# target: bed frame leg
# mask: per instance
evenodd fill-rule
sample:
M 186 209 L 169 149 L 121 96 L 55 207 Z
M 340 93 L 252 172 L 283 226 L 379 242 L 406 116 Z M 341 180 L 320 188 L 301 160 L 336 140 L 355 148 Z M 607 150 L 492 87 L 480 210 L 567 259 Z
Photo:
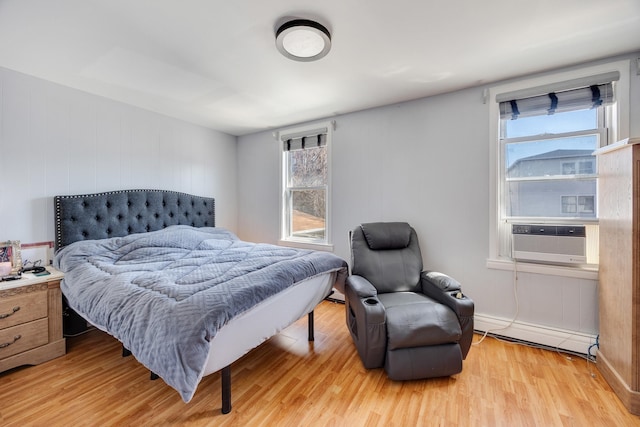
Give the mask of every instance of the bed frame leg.
M 222 414 L 226 414 L 230 413 L 232 408 L 231 401 L 231 369 L 230 365 L 225 367 L 221 371 L 221 384 L 222 404 L 222 408 L 221 410 Z M 314 341 L 314 311 L 311 311 L 308 315 L 308 341 Z
M 223 414 L 227 414 L 231 412 L 231 371 L 230 364 L 222 369 L 221 374 L 222 398 L 222 407 L 221 411 Z

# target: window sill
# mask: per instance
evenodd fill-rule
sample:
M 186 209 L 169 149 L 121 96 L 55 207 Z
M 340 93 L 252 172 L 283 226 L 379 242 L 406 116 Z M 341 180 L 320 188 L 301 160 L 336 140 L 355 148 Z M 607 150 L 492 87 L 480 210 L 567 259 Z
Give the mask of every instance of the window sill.
M 513 271 L 515 269 L 520 272 L 568 277 L 592 280 L 598 280 L 598 267 L 576 267 L 530 263 L 522 262 L 515 262 L 505 259 L 487 259 L 486 266 L 490 269 Z
M 292 240 L 286 240 L 282 239 L 277 243 L 282 246 L 292 247 L 302 249 L 316 250 L 329 252 L 333 252 L 334 248 L 333 244 L 319 243 L 314 243 L 304 242 Z

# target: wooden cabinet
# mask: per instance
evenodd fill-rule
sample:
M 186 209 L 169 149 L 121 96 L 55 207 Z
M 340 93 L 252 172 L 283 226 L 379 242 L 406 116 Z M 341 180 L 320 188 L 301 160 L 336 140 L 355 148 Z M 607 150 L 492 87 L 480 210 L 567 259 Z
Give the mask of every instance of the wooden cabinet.
M 640 415 L 640 143 L 640 139 L 623 142 L 598 150 L 599 188 L 598 193 L 600 258 L 599 265 L 599 349 L 597 353 L 597 365 L 600 372 L 630 412 Z
M 31 274 L 25 274 L 22 279 L 13 281 L 0 282 L 0 372 L 22 365 L 35 365 L 62 355 L 66 352 L 65 341 L 62 330 L 62 306 L 60 284 L 63 274 L 53 268 L 49 268 L 50 275 L 37 277 Z

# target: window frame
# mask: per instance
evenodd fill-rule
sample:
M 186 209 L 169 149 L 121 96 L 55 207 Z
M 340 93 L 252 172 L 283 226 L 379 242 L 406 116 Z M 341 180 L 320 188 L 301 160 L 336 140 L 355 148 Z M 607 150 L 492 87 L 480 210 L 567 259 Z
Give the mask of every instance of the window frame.
M 495 98 L 502 94 L 535 87 L 584 78 L 609 72 L 617 71 L 620 76 L 616 84 L 616 95 L 617 109 L 607 108 L 605 120 L 609 124 L 610 132 L 608 139 L 609 144 L 629 136 L 630 59 L 584 67 L 578 69 L 547 74 L 522 80 L 514 81 L 492 87 L 485 91 L 485 102 L 489 106 L 490 182 L 489 192 L 490 197 L 489 256 L 486 265 L 490 268 L 509 270 L 515 269 L 515 263 L 504 249 L 509 247 L 511 238 L 509 230 L 510 223 L 505 221 L 505 208 L 502 200 L 504 180 L 504 148 L 500 139 L 501 133 L 501 125 L 499 105 Z M 597 278 L 597 265 L 578 268 L 558 266 L 530 265 L 525 270 L 539 273 L 578 277 Z M 522 266 L 518 262 L 518 269 L 522 271 Z M 563 223 L 554 219 L 553 223 Z M 540 222 L 539 218 L 533 220 Z M 527 219 L 517 218 L 522 221 Z
M 280 192 L 279 209 L 280 229 L 279 233 L 280 237 L 279 245 L 289 246 L 306 249 L 333 251 L 333 246 L 331 242 L 331 178 L 331 153 L 332 139 L 335 121 L 317 123 L 285 129 L 275 134 L 279 147 Z M 284 148 L 284 142 L 290 137 L 300 136 L 305 134 L 309 135 L 322 132 L 326 135 L 326 142 L 325 146 L 327 159 L 326 184 L 322 186 L 288 186 L 289 166 L 286 158 L 287 152 Z M 291 236 L 291 217 L 290 192 L 302 189 L 318 189 L 322 187 L 325 191 L 325 224 L 324 239 L 317 239 Z

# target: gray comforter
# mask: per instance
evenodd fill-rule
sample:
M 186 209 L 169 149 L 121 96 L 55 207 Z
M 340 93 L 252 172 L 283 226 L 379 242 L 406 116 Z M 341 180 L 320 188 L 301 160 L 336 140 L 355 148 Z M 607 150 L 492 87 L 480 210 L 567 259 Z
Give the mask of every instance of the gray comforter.
M 163 230 L 110 239 L 78 241 L 60 250 L 55 255 L 56 266 L 66 274 L 60 286 L 71 306 L 97 326 L 106 330 L 124 344 L 141 363 L 161 377 L 179 392 L 186 403 L 191 399 L 200 380 L 208 353 L 209 341 L 230 319 L 283 290 L 307 278 L 327 272 L 338 271 L 340 281 L 346 276 L 346 262 L 331 253 L 295 249 L 271 245 L 247 243 L 238 239 L 233 233 L 221 228 L 194 228 L 186 226 L 172 226 Z

